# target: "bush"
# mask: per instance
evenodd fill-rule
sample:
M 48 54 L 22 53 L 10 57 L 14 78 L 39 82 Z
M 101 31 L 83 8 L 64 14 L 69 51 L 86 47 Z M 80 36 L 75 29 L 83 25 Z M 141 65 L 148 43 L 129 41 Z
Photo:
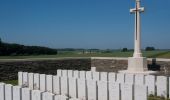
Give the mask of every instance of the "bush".
M 145 51 L 154 51 L 156 49 L 153 47 L 147 47 L 146 46 Z

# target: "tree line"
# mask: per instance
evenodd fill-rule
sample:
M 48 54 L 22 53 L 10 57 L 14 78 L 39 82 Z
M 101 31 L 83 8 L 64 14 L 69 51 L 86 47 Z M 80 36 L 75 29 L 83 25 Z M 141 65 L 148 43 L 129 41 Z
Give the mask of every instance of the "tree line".
M 0 56 L 11 56 L 26 55 L 47 55 L 45 54 L 50 55 L 58 54 L 57 53 L 57 49 L 52 49 L 47 47 L 35 46 L 26 46 L 18 44 L 14 44 L 6 43 L 2 42 L 0 38 Z

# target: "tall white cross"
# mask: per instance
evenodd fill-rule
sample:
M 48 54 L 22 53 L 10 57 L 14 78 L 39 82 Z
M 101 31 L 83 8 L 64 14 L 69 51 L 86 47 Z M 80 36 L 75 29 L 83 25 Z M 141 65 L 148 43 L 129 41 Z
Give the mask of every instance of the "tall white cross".
M 135 15 L 135 35 L 134 48 L 134 52 L 133 57 L 138 58 L 142 57 L 141 48 L 141 33 L 140 18 L 140 13 L 143 12 L 144 12 L 144 7 L 140 7 L 140 0 L 136 0 L 136 7 L 132 9 L 130 9 L 130 13 L 136 14 Z

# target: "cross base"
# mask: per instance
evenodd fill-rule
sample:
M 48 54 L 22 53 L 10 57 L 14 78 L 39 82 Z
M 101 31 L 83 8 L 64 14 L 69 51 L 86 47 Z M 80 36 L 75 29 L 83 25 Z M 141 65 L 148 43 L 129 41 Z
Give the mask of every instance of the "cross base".
M 128 69 L 126 70 L 119 71 L 119 73 L 123 73 L 134 74 L 144 74 L 145 75 L 158 73 L 155 71 L 148 71 L 147 62 L 147 58 L 145 57 L 129 57 L 128 60 Z
M 143 57 L 129 57 L 128 60 L 128 71 L 135 72 L 141 72 L 148 71 L 147 62 L 147 58 Z

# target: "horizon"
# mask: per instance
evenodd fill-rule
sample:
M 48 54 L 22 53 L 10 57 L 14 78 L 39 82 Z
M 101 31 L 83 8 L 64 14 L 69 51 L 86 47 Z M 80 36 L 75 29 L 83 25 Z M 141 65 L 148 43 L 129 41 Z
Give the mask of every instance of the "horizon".
M 135 6 L 135 2 L 132 0 L 127 1 L 121 0 L 112 1 L 110 0 L 105 1 L 101 0 L 83 1 L 74 0 L 70 1 L 69 0 L 59 1 L 44 1 L 46 0 L 38 1 L 23 1 L 19 0 L 15 1 L 10 0 L 6 1 L 0 1 L 0 36 L 3 42 L 14 43 L 28 45 L 43 46 L 53 48 L 83 48 L 90 49 L 88 48 L 105 49 L 116 49 L 125 48 L 131 49 L 134 45 L 134 15 L 130 14 L 129 10 Z M 142 0 L 142 6 L 146 8 L 146 12 L 141 14 L 142 30 L 142 47 L 143 49 L 148 46 L 152 46 L 158 49 L 170 49 L 169 45 L 170 41 L 169 37 L 170 37 L 169 31 L 170 23 L 170 11 L 169 13 L 170 5 L 170 0 L 165 0 L 163 2 L 159 0 L 153 0 L 145 1 L 147 0 Z

